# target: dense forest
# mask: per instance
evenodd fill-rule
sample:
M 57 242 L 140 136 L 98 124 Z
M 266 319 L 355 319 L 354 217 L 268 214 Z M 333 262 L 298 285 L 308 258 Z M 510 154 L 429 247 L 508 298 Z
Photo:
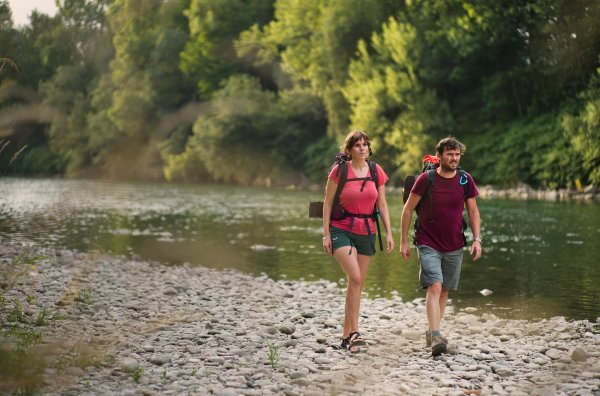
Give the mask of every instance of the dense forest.
M 25 26 L 14 26 L 8 2 L 0 0 L 0 175 L 54 176 L 275 185 L 321 183 L 344 135 L 353 128 L 367 131 L 373 139 L 374 159 L 384 167 L 395 185 L 407 174 L 419 171 L 422 155 L 434 152 L 436 140 L 452 134 L 468 145 L 463 164 L 479 183 L 509 186 L 522 182 L 541 188 L 600 186 L 600 2 L 596 0 L 250 0 L 57 0 L 58 14 L 50 16 L 34 11 Z

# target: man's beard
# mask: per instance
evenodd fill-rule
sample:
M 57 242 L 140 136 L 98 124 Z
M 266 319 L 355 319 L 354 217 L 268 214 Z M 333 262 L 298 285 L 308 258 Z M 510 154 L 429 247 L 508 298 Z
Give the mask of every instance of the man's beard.
M 441 165 L 443 171 L 447 172 L 451 172 L 457 169 L 458 167 L 458 162 L 452 162 L 447 165 L 443 164 L 440 164 L 440 167 Z M 454 166 L 454 168 L 451 167 Z

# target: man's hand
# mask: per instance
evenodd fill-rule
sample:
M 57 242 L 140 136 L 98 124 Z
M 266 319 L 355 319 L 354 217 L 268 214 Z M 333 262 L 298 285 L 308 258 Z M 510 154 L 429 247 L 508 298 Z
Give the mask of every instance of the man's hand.
M 470 253 L 474 261 L 478 260 L 481 257 L 482 253 L 482 247 L 480 242 L 478 241 L 474 241 L 470 249 Z
M 401 254 L 404 259 L 408 259 L 410 256 L 410 248 L 408 242 L 404 241 L 402 241 L 400 245 L 400 252 Z

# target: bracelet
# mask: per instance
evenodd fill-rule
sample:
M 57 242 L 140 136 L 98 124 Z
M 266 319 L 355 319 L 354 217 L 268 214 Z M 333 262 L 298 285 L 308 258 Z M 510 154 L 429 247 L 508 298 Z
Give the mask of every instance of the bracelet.
M 478 237 L 474 237 L 473 240 L 480 243 L 480 244 L 482 243 L 482 239 Z
M 329 236 L 331 235 L 326 235 L 328 236 L 324 236 L 322 239 L 324 240 L 331 237 Z

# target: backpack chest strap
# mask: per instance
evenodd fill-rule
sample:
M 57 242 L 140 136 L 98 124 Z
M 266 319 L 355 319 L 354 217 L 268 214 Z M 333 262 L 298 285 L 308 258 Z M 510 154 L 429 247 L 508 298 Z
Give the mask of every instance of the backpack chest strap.
M 374 178 L 370 176 L 369 177 L 353 178 L 349 178 L 345 181 L 347 182 L 352 181 L 363 181 L 362 186 L 361 184 L 360 192 L 363 192 L 365 186 L 367 181 L 371 181 L 375 182 Z

